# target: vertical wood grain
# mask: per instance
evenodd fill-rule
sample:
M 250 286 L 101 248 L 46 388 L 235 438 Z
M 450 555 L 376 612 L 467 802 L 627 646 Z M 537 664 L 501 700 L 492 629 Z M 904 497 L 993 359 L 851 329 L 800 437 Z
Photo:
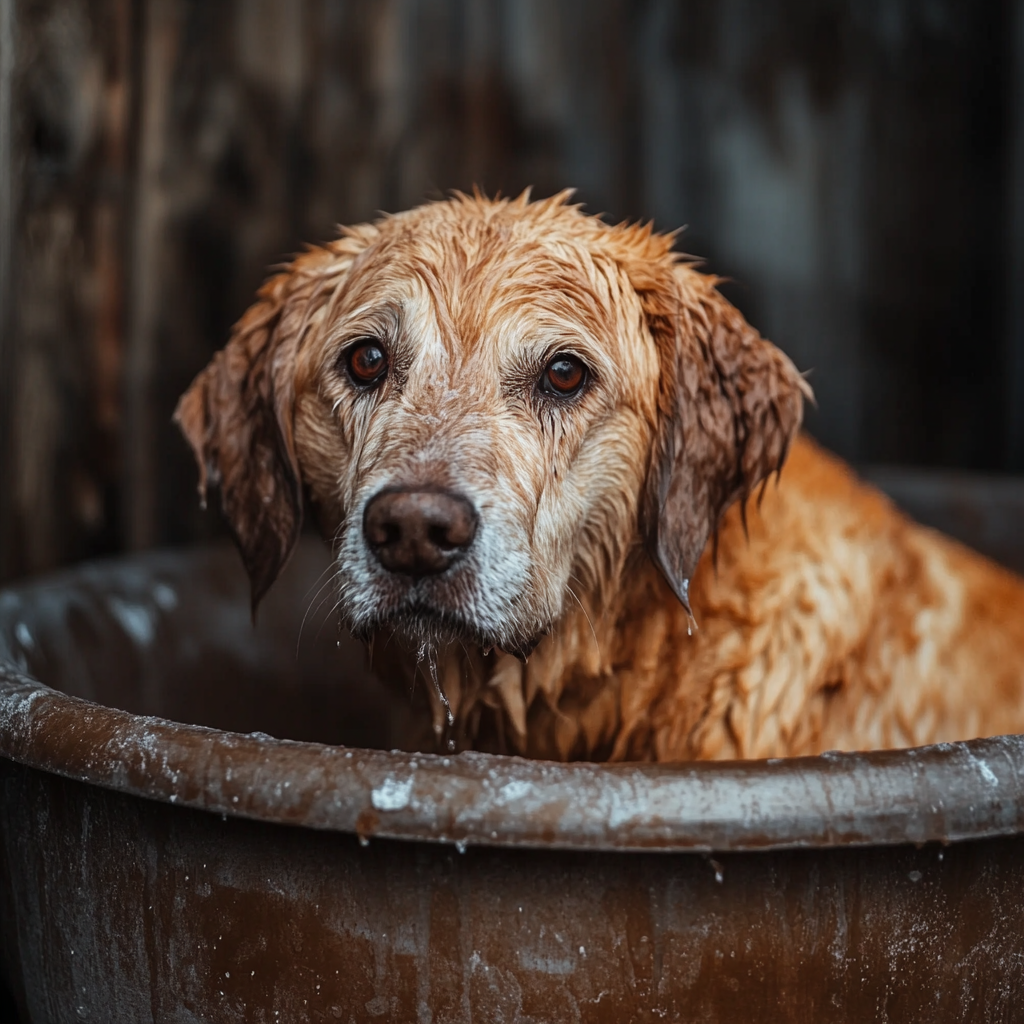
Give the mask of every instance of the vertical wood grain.
M 169 142 L 168 109 L 173 101 L 173 73 L 180 46 L 181 5 L 173 0 L 150 0 L 142 6 L 139 40 L 142 58 L 137 64 L 139 98 L 136 176 L 133 186 L 132 231 L 130 248 L 127 347 L 124 364 L 123 494 L 124 540 L 129 549 L 151 548 L 158 540 L 156 478 L 159 468 L 155 438 L 158 410 L 155 406 L 154 380 L 158 370 L 162 286 L 170 269 L 164 261 L 163 238 L 169 213 L 167 147 Z
M 1024 472 L 1024 0 L 1013 0 L 1011 30 L 1011 73 L 1009 82 L 1010 134 L 1010 155 L 1006 191 L 1008 211 L 1006 240 L 1008 256 L 1006 267 L 1007 294 L 1006 353 L 1007 367 L 1005 399 L 1007 408 L 1006 441 L 1007 467 L 1017 472 Z
M 16 0 L 0 0 L 0 580 L 14 574 L 9 539 L 12 531 L 13 506 L 10 497 L 10 485 L 13 475 L 13 367 L 14 355 L 13 332 L 13 267 L 12 263 L 17 176 L 13 150 L 13 91 L 16 44 Z
M 0 561 L 6 575 L 37 571 L 117 545 L 117 451 L 112 436 L 120 399 L 119 346 L 122 260 L 118 249 L 123 223 L 125 96 L 128 87 L 125 24 L 130 14 L 128 0 L 69 3 L 64 0 L 11 0 L 4 8 L 17 27 L 15 59 L 4 68 L 11 103 L 2 129 L 8 141 L 8 212 L 4 234 L 9 255 L 4 280 L 11 300 L 5 304 L 0 364 L 5 392 L 0 418 L 7 423 L 0 502 Z

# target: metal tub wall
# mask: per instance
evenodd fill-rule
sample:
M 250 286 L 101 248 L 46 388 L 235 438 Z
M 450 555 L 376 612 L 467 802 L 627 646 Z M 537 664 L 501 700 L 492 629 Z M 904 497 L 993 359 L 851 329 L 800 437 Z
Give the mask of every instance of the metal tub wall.
M 0 906 L 4 973 L 27 1022 L 639 1021 L 1014 1020 L 1024 1002 L 1024 844 L 1024 740 L 1007 737 L 907 751 L 831 755 L 793 761 L 656 766 L 557 765 L 486 755 L 433 756 L 387 753 L 392 722 L 404 712 L 364 670 L 361 652 L 335 634 L 328 601 L 316 611 L 324 556 L 313 541 L 305 543 L 253 629 L 238 559 L 230 550 L 151 555 L 80 568 L 0 595 Z
M 10 764 L 4 770 L 5 793 L 22 808 L 5 812 L 5 882 L 16 891 L 5 941 L 18 951 L 12 966 L 30 1020 L 119 1022 L 436 1021 L 983 1021 L 1020 1019 L 1024 850 L 1016 837 L 957 844 L 715 854 L 512 849 L 373 839 L 366 847 L 352 834 L 284 827 L 139 799 Z

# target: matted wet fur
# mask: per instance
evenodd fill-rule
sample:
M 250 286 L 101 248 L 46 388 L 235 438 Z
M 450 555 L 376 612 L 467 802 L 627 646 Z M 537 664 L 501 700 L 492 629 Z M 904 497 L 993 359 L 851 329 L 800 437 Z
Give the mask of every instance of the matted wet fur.
M 787 357 L 756 333 L 714 287 L 717 282 L 671 252 L 672 239 L 640 226 L 611 226 L 584 214 L 563 195 L 540 202 L 458 196 L 344 231 L 342 238 L 304 253 L 267 282 L 220 352 L 182 398 L 176 417 L 199 459 L 201 493 L 216 482 L 252 582 L 254 608 L 278 574 L 298 538 L 305 494 L 335 552 L 334 587 L 342 620 L 371 647 L 375 668 L 421 703 L 420 730 L 403 739 L 410 749 L 481 748 L 549 758 L 674 759 L 773 756 L 904 745 L 1024 730 L 1024 584 L 1012 574 L 899 514 L 885 498 L 798 432 L 808 388 Z

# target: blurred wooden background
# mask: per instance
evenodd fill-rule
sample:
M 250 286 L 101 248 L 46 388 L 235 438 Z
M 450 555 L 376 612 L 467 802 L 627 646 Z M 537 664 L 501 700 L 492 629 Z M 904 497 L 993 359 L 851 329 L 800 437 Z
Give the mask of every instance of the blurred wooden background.
M 735 280 L 728 293 L 752 321 L 812 372 L 820 406 L 810 417 L 811 431 L 851 460 L 1024 470 L 1024 21 L 1022 0 L 360 0 L 0 0 L 0 579 L 99 553 L 197 539 L 220 530 L 217 518 L 196 508 L 192 461 L 169 421 L 175 400 L 240 315 L 269 265 L 343 223 L 410 206 L 453 187 L 548 193 L 573 184 L 590 208 L 618 218 L 653 218 L 659 227 L 690 226 L 680 245 Z

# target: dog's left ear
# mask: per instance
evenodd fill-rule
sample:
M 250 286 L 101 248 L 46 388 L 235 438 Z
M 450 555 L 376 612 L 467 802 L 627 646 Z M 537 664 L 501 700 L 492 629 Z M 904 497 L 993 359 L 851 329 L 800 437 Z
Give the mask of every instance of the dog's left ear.
M 705 546 L 725 510 L 736 500 L 745 501 L 759 483 L 780 469 L 802 420 L 804 398 L 813 398 L 811 389 L 786 355 L 759 335 L 715 288 L 716 280 L 687 266 L 661 264 L 635 284 L 661 360 L 658 424 L 640 516 L 648 553 L 689 612 L 688 586 Z

